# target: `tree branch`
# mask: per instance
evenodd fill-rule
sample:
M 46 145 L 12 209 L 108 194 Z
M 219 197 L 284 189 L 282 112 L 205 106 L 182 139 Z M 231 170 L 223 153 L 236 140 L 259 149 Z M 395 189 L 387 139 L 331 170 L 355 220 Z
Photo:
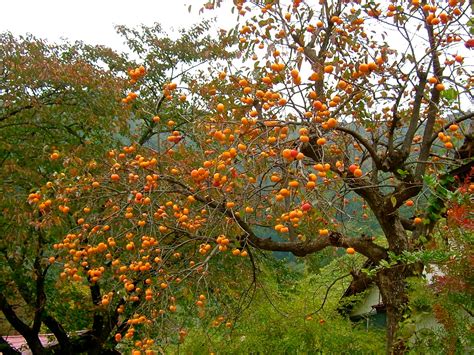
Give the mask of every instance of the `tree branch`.
M 378 157 L 376 152 L 366 139 L 363 137 L 358 133 L 350 129 L 338 126 L 337 125 L 334 129 L 339 131 L 344 132 L 352 136 L 353 137 L 366 148 L 375 164 L 377 168 L 377 169 L 381 169 L 381 165 L 379 157 Z
M 420 110 L 426 83 L 427 83 L 427 74 L 423 72 L 418 71 L 419 83 L 416 89 L 415 94 L 412 117 L 411 117 L 408 129 L 405 135 L 402 147 L 402 154 L 405 159 L 409 156 L 410 151 L 413 139 L 417 129 L 420 118 Z
M 40 269 L 40 263 L 38 255 L 34 262 L 34 269 L 36 276 L 36 295 L 35 306 L 34 319 L 32 329 L 34 332 L 39 333 L 42 321 L 42 317 L 46 301 L 46 296 L 44 290 L 44 278 L 42 273 Z
M 421 191 L 423 184 L 422 182 L 402 182 L 396 187 L 395 191 L 389 194 L 385 197 L 382 209 L 384 212 L 389 214 L 395 211 L 403 205 L 405 201 L 412 197 L 417 195 Z
M 138 144 L 141 145 L 145 144 L 154 134 L 153 129 L 156 125 L 156 123 L 152 121 L 151 121 L 150 125 L 147 130 L 143 133 L 139 140 Z M 155 110 L 155 114 L 157 114 L 163 103 L 166 95 L 162 95 L 158 101 Z
M 462 122 L 466 120 L 474 118 L 474 112 L 471 112 L 467 114 L 459 117 L 457 119 L 453 120 L 448 123 L 443 127 L 439 130 L 433 134 L 429 142 L 430 144 L 431 146 L 438 137 L 438 134 L 445 131 L 446 130 L 453 124 Z
M 25 337 L 31 334 L 32 330 L 29 326 L 22 321 L 16 314 L 12 306 L 8 302 L 6 298 L 3 293 L 0 293 L 0 308 L 8 321 L 19 333 Z
M 103 317 L 101 313 L 96 310 L 94 311 L 93 322 L 92 331 L 95 336 L 100 337 L 101 334 L 103 329 Z M 101 297 L 99 284 L 95 283 L 89 286 L 90 290 L 91 296 L 92 301 L 95 306 L 99 306 L 101 302 Z
M 427 165 L 426 162 L 429 156 L 432 143 L 431 142 L 434 126 L 436 121 L 436 117 L 439 111 L 439 104 L 441 96 L 440 91 L 433 87 L 431 91 L 431 98 L 429 103 L 427 117 L 419 157 L 419 162 L 415 171 L 415 177 L 419 179 L 424 174 Z M 433 26 L 425 22 L 425 27 L 428 33 L 428 38 L 430 46 L 430 53 L 432 58 L 432 62 L 434 74 L 437 78 L 441 78 L 443 73 L 443 69 L 440 64 L 435 41 Z
M 400 102 L 403 96 L 403 93 L 406 87 L 406 85 L 401 88 L 401 89 L 393 107 L 393 118 L 389 129 L 388 136 L 388 151 L 389 155 L 393 155 L 394 153 L 393 145 L 394 141 L 394 135 L 396 128 L 396 127 L 401 119 L 398 109 L 400 104 Z
M 44 348 L 38 337 L 38 333 L 34 331 L 18 317 L 12 307 L 8 302 L 6 298 L 3 293 L 0 293 L 0 308 L 8 321 L 25 339 L 28 345 L 34 354 L 43 353 Z
M 226 208 L 225 204 L 219 203 L 207 197 L 203 197 L 193 193 L 185 184 L 168 177 L 162 177 L 162 179 L 179 186 L 184 189 L 183 193 L 187 195 L 192 194 L 197 201 L 205 204 L 210 207 L 215 209 L 235 221 L 244 232 L 244 238 L 246 238 L 250 245 L 256 248 L 269 251 L 279 251 L 290 252 L 296 256 L 301 257 L 314 253 L 330 246 L 341 247 L 347 248 L 352 247 L 362 254 L 376 263 L 387 257 L 387 253 L 384 248 L 372 242 L 371 238 L 346 238 L 340 232 L 332 231 L 328 237 L 318 237 L 314 240 L 302 241 L 284 241 L 286 242 L 275 241 L 270 238 L 265 239 L 258 237 L 247 223 L 230 209 Z
M 60 347 L 63 352 L 67 352 L 70 347 L 71 347 L 71 343 L 69 337 L 67 333 L 60 323 L 53 317 L 49 315 L 45 315 L 43 318 L 43 322 L 48 328 L 55 336 L 58 341 Z
M 341 276 L 332 281 L 332 282 L 327 288 L 322 302 L 319 308 L 315 310 L 306 316 L 310 316 L 314 315 L 323 309 L 324 306 L 328 297 L 330 291 L 333 286 L 339 281 L 349 276 L 351 276 L 351 273 L 349 273 Z
M 387 256 L 385 249 L 376 244 L 369 238 L 350 238 L 344 237 L 341 233 L 333 231 L 328 237 L 318 237 L 317 239 L 301 242 L 283 242 L 275 241 L 270 238 L 263 239 L 258 237 L 254 234 L 247 235 L 250 245 L 263 250 L 276 251 L 284 251 L 293 253 L 295 256 L 302 257 L 319 251 L 331 246 L 347 248 L 351 247 L 368 258 L 376 262 L 386 258 Z
M 405 230 L 413 231 L 415 230 L 415 226 L 413 222 L 409 219 L 401 217 L 400 216 L 400 220 Z

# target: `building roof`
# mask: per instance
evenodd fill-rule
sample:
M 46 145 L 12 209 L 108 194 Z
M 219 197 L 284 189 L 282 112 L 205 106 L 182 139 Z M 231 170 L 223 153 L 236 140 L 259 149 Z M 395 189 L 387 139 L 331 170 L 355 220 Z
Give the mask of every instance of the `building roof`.
M 10 344 L 10 346 L 19 351 L 23 354 L 28 355 L 32 354 L 31 350 L 30 350 L 24 337 L 20 335 L 8 335 L 6 336 L 2 336 L 3 339 Z M 39 338 L 44 347 L 49 347 L 53 345 L 57 344 L 57 341 L 53 334 L 39 334 Z

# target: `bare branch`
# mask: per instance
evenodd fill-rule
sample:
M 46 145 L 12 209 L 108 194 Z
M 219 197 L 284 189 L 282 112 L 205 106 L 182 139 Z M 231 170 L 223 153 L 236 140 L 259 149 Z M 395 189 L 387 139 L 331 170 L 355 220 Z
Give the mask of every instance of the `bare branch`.
M 433 87 L 431 91 L 431 97 L 428 108 L 428 112 L 419 156 L 419 162 L 416 168 L 415 175 L 416 178 L 420 178 L 424 174 L 427 165 L 425 162 L 429 157 L 431 145 L 431 139 L 437 115 L 439 111 L 439 104 L 441 96 L 440 91 Z M 439 58 L 435 41 L 433 26 L 425 22 L 425 27 L 427 31 L 430 48 L 430 53 L 432 60 L 433 70 L 436 77 L 441 78 L 443 73 L 443 69 L 440 64 Z

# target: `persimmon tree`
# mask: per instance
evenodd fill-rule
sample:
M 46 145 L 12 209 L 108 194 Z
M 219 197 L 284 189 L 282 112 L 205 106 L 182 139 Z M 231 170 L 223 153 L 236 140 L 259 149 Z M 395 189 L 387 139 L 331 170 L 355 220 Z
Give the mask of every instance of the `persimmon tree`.
M 397 1 L 382 5 L 371 1 L 323 1 L 311 5 L 301 1 L 235 2 L 239 25 L 229 33 L 238 36 L 239 59 L 217 61 L 204 72 L 190 71 L 182 82 L 177 78 L 159 87 L 148 88 L 156 97 L 155 111 L 141 112 L 149 122 L 148 138 L 156 134 L 157 144 L 153 149 L 134 144 L 110 151 L 103 160 L 94 164 L 75 162 L 73 174 L 64 172 L 28 199 L 42 214 L 40 224 L 46 226 L 59 208 L 77 223 L 56 245 L 48 261 L 62 268 L 61 279 L 90 287 L 96 309 L 93 328 L 115 333 L 117 343 L 124 338 L 139 351 L 149 352 L 167 342 L 168 329 L 184 340 L 186 329 L 174 320 L 192 307 L 203 316 L 219 293 L 205 282 L 224 271 L 254 264 L 256 250 L 289 252 L 300 258 L 327 248 L 344 248 L 350 254 L 358 253 L 367 258 L 368 273 L 353 271 L 354 281 L 377 284 L 387 313 L 387 352 L 398 353 L 407 349 L 403 338 L 397 338 L 397 330 L 407 308 L 406 277 L 421 274 L 426 259 L 401 258 L 425 250 L 446 210 L 443 200 L 427 200 L 425 181 L 446 179 L 445 189 L 454 189 L 458 181 L 469 175 L 472 167 L 472 116 L 469 107 L 472 82 L 466 50 L 472 41 L 467 22 L 470 10 L 467 2 L 454 0 L 447 2 Z M 379 225 L 383 243 L 348 228 L 350 221 L 372 219 Z M 124 104 L 141 101 L 139 92 L 124 98 Z M 353 214 L 353 199 L 360 200 L 360 210 Z M 223 315 L 214 321 L 233 326 Z M 51 199 L 51 211 L 43 208 L 46 199 Z M 174 106 L 180 125 L 170 114 Z M 278 232 L 279 238 L 268 237 L 270 231 Z M 167 110 L 166 119 L 160 118 L 160 110 Z M 205 5 L 211 8 L 220 2 Z
M 88 46 L 82 43 L 53 45 L 32 36 L 16 37 L 9 33 L 2 33 L 0 37 L 0 54 L 2 61 L 0 68 L 0 204 L 2 211 L 0 219 L 0 307 L 2 311 L 2 335 L 14 328 L 24 336 L 32 350 L 37 354 L 43 347 L 38 337 L 43 323 L 60 338 L 62 334 L 74 327 L 74 318 L 61 319 L 62 294 L 55 286 L 56 273 L 51 271 L 44 262 L 44 256 L 52 247 L 53 241 L 65 232 L 60 227 L 41 230 L 34 222 L 41 214 L 20 202 L 40 185 L 44 185 L 53 172 L 60 172 L 71 159 L 90 159 L 114 143 L 114 135 L 128 131 L 127 112 L 120 103 L 121 93 L 126 82 L 116 74 L 127 69 L 125 60 L 107 48 Z M 49 208 L 49 202 L 45 201 L 44 208 Z M 82 317 L 79 313 L 76 320 Z
M 65 170 L 74 175 L 80 172 L 73 167 L 85 161 L 89 170 L 96 166 L 95 158 L 120 142 L 136 139 L 134 135 L 143 136 L 142 143 L 152 137 L 149 127 L 157 124 L 144 114 L 149 110 L 155 110 L 156 101 L 151 90 L 146 91 L 147 81 L 154 79 L 156 84 L 167 82 L 166 78 L 182 75 L 187 72 L 186 64 L 191 67 L 219 55 L 218 45 L 205 37 L 199 47 L 196 36 L 205 31 L 207 24 L 193 28 L 186 36 L 182 35 L 175 41 L 170 40 L 161 33 L 158 25 L 140 31 L 141 38 L 134 38 L 130 29 L 120 27 L 119 32 L 125 36 L 133 53 L 147 58 L 144 62 L 147 66 L 147 80 L 143 80 L 146 68 L 134 64 L 127 58 L 107 48 L 90 46 L 82 43 L 54 45 L 30 36 L 17 38 L 8 33 L 1 34 L 2 74 L 0 84 L 1 116 L 0 120 L 2 193 L 1 242 L 1 308 L 7 322 L 2 322 L 2 332 L 9 332 L 12 328 L 23 335 L 33 353 L 57 351 L 64 353 L 87 351 L 103 352 L 114 347 L 107 344 L 110 335 L 96 311 L 94 289 L 79 285 L 57 284 L 58 270 L 47 260 L 54 254 L 52 245 L 71 228 L 70 221 L 62 221 L 58 216 L 45 220 L 44 215 L 52 215 L 55 208 L 61 217 L 68 215 L 69 206 L 53 206 L 53 200 L 43 199 L 40 205 L 35 204 L 42 196 L 36 194 L 37 187 L 42 185 L 51 186 L 48 180 Z M 38 336 L 45 327 L 56 336 L 59 344 L 51 349 L 45 349 Z M 142 86 L 140 103 L 136 100 L 135 87 L 138 80 Z M 149 53 L 150 43 L 154 43 L 154 53 Z M 207 49 L 208 56 L 195 52 Z M 165 118 L 167 108 L 163 105 L 161 112 Z M 17 203 L 22 200 L 28 200 L 29 204 Z M 143 117 L 147 117 L 145 124 L 140 124 Z M 193 46 L 188 45 L 192 36 Z M 90 331 L 76 333 L 85 329 Z
M 133 55 L 139 58 L 142 68 L 146 68 L 146 75 L 141 75 L 137 72 L 130 72 L 130 87 L 132 99 L 136 93 L 132 90 L 139 90 L 140 100 L 123 99 L 126 106 L 134 105 L 134 116 L 137 121 L 134 140 L 141 145 L 155 146 L 160 145 L 160 132 L 169 130 L 168 121 L 174 122 L 174 127 L 180 127 L 193 121 L 199 107 L 188 102 L 187 97 L 199 90 L 201 95 L 208 96 L 215 90 L 210 84 L 208 88 L 197 87 L 196 83 L 199 78 L 207 78 L 209 62 L 220 63 L 234 59 L 237 55 L 237 48 L 229 47 L 237 41 L 237 36 L 231 33 L 222 33 L 220 37 L 211 36 L 210 31 L 213 25 L 212 21 L 204 21 L 188 28 L 180 30 L 175 34 L 175 39 L 165 32 L 160 24 L 135 28 L 129 28 L 125 26 L 118 26 L 117 31 L 126 41 L 128 47 Z M 171 95 L 177 91 L 180 95 Z

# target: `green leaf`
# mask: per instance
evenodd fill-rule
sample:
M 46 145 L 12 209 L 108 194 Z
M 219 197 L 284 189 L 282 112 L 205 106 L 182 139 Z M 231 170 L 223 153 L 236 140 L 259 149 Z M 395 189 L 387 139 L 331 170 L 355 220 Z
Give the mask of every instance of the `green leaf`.
M 449 102 L 453 102 L 458 96 L 458 91 L 453 88 L 448 88 L 450 89 L 443 90 L 441 93 L 442 98 L 446 99 Z
M 408 173 L 408 171 L 401 169 L 397 169 L 397 172 L 400 176 L 405 177 Z
M 393 195 L 390 199 L 392 203 L 392 205 L 394 208 L 397 204 L 397 200 Z
M 467 22 L 467 26 L 469 27 L 469 31 L 473 36 L 474 34 L 474 19 L 472 18 Z
M 435 184 L 436 180 L 436 178 L 434 176 L 430 175 L 425 175 L 423 178 L 423 179 L 427 185 L 431 186 L 431 187 Z

